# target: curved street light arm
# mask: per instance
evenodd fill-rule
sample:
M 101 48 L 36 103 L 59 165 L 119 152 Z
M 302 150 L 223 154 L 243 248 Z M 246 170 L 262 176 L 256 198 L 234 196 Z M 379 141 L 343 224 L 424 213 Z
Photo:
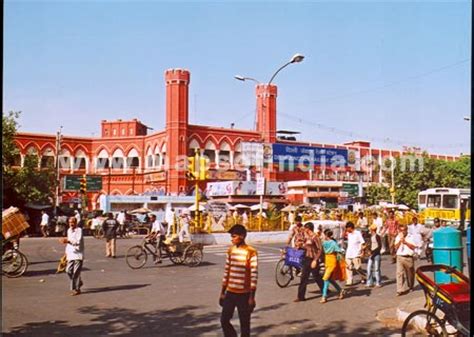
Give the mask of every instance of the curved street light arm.
M 290 61 L 288 62 L 279 68 L 273 75 L 270 79 L 271 80 L 267 83 L 270 84 L 271 84 L 271 83 L 278 73 L 284 68 L 290 64 L 294 62 L 292 61 Z

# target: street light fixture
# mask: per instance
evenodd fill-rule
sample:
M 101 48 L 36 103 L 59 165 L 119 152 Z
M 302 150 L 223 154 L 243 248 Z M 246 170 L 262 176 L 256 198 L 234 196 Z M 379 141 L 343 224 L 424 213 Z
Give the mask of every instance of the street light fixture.
M 294 63 L 298 63 L 302 62 L 305 57 L 304 55 L 297 53 L 286 63 L 282 66 L 273 74 L 268 83 L 269 84 L 271 84 L 273 80 L 280 71 L 284 68 L 290 64 Z M 255 82 L 260 85 L 260 82 L 254 78 L 241 76 L 242 75 L 235 75 L 234 78 L 238 80 L 243 81 L 250 80 Z
M 269 84 L 271 84 L 273 80 L 280 71 L 284 68 L 290 64 L 295 63 L 299 63 L 303 61 L 304 57 L 303 55 L 296 53 L 291 59 L 291 60 L 279 68 L 273 75 L 268 83 Z
M 466 121 L 470 121 L 471 119 L 471 117 L 469 116 L 464 116 L 463 120 L 464 119 Z

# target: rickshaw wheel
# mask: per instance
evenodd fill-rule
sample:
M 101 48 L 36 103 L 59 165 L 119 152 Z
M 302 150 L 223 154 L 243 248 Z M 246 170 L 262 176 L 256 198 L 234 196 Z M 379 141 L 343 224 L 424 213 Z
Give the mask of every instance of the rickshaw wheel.
M 293 267 L 286 265 L 285 264 L 285 259 L 280 259 L 277 264 L 276 266 L 275 275 L 275 279 L 277 284 L 280 288 L 284 288 L 288 286 L 293 279 Z
M 24 254 L 17 250 L 10 250 L 3 255 L 2 262 L 2 271 L 6 276 L 10 278 L 14 278 L 22 276 L 26 271 L 28 267 L 28 260 Z
M 185 260 L 184 257 L 184 255 L 179 253 L 172 253 L 170 252 L 169 258 L 173 264 L 178 265 L 183 264 Z
M 417 336 L 431 336 L 448 337 L 444 322 L 432 313 L 426 310 L 417 310 L 409 315 L 405 320 L 402 327 L 402 337 Z
M 145 249 L 141 246 L 139 245 L 138 245 L 130 247 L 127 251 L 126 256 L 126 262 L 129 267 L 133 269 L 138 269 L 142 268 L 145 264 L 147 260 L 147 253 Z
M 195 245 L 190 245 L 190 246 L 186 248 L 183 254 L 184 258 L 184 263 L 189 266 L 191 267 L 195 267 L 199 265 L 202 261 L 203 257 L 203 254 L 202 249 Z

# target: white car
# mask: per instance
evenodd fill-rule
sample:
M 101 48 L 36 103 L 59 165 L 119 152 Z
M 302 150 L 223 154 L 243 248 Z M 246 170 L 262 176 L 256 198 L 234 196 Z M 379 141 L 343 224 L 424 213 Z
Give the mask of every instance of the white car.
M 313 223 L 315 233 L 321 225 L 323 231 L 329 228 L 333 233 L 333 237 L 337 242 L 341 242 L 342 238 L 343 240 L 342 235 L 345 229 L 345 222 L 343 221 L 331 220 L 309 220 L 303 222 L 303 225 L 310 222 Z

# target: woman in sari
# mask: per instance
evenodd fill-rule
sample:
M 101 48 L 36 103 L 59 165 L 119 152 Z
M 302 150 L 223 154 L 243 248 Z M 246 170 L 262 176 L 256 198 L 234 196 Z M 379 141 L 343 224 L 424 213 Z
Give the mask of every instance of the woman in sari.
M 336 280 L 345 281 L 345 271 L 344 258 L 338 258 L 338 253 L 342 253 L 342 250 L 337 243 L 333 238 L 333 232 L 329 230 L 324 231 L 325 238 L 322 244 L 325 255 L 325 272 L 323 276 L 324 285 L 323 286 L 323 294 L 320 303 L 327 303 L 327 296 L 328 288 L 330 283 L 336 288 L 339 293 L 339 299 L 343 299 L 344 295 L 344 291 L 338 284 Z

